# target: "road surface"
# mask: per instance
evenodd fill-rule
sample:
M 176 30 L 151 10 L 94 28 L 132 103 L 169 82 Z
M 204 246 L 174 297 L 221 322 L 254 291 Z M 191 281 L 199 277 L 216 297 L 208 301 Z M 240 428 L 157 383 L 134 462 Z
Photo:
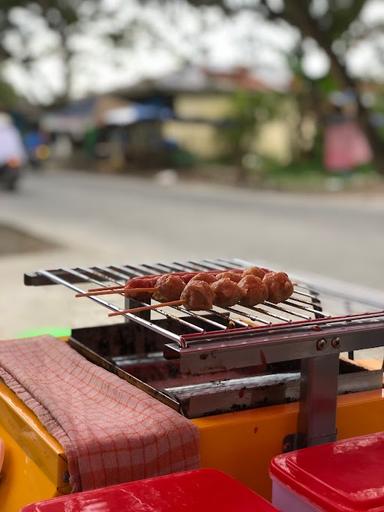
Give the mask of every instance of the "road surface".
M 64 290 L 22 288 L 22 272 L 65 265 L 127 263 L 223 256 L 270 262 L 272 267 L 314 273 L 384 290 L 384 200 L 379 196 L 353 196 L 289 195 L 284 193 L 248 191 L 203 184 L 178 184 L 165 186 L 153 181 L 127 177 L 64 172 L 45 172 L 26 177 L 19 193 L 14 195 L 0 192 L 0 222 L 13 224 L 57 244 L 58 248 L 38 253 L 5 256 L 0 259 L 0 276 L 2 287 L 0 306 L 5 313 L 0 319 L 0 336 L 17 334 L 27 327 L 43 325 L 71 325 L 84 322 L 84 314 L 90 324 L 93 318 L 88 309 Z

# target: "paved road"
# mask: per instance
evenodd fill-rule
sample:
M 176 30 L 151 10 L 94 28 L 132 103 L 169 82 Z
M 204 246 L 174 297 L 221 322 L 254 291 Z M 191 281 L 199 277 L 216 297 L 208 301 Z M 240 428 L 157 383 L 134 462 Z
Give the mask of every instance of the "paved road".
M 276 267 L 316 273 L 384 290 L 384 201 L 381 197 L 299 196 L 268 192 L 262 193 L 204 185 L 179 184 L 167 187 L 151 181 L 92 174 L 46 172 L 26 179 L 19 194 L 11 195 L 0 192 L 0 222 L 11 222 L 58 243 L 62 248 L 48 252 L 0 258 L 0 277 L 4 289 L 9 291 L 0 301 L 0 306 L 6 308 L 12 321 L 16 321 L 13 304 L 19 304 L 23 313 L 18 319 L 19 327 L 41 322 L 51 310 L 51 324 L 63 319 L 73 321 L 75 305 L 65 302 L 65 313 L 47 305 L 47 297 L 58 297 L 51 291 L 23 290 L 21 284 L 22 271 L 65 264 L 118 263 L 224 256 L 268 261 Z M 0 318 L 0 334 L 10 332 L 8 321 Z M 26 309 L 33 297 L 36 305 L 33 321 Z

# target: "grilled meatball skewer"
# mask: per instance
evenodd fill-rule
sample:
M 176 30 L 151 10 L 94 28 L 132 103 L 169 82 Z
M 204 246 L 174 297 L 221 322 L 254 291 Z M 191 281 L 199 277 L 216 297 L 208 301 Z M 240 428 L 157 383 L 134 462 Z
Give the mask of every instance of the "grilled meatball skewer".
M 133 278 L 128 281 L 125 286 L 91 290 L 78 296 L 100 295 L 118 293 L 144 301 L 149 300 L 152 294 L 154 299 L 161 302 L 165 302 L 179 299 L 186 283 L 204 282 L 212 286 L 214 297 L 212 303 L 223 307 L 232 305 L 240 301 L 242 305 L 251 306 L 263 302 L 267 299 L 276 304 L 289 298 L 293 292 L 293 285 L 286 274 L 281 272 L 270 272 L 265 269 L 257 267 L 249 267 L 242 272 L 233 270 L 218 272 L 212 271 L 196 273 L 174 273 L 158 276 L 149 276 Z M 203 305 L 210 302 L 203 300 Z M 241 284 L 240 289 L 234 285 Z M 262 278 L 263 285 L 259 283 Z
M 78 293 L 75 297 L 83 297 L 114 294 L 124 294 L 138 299 L 141 293 L 154 293 L 158 280 L 163 278 L 164 274 L 163 275 L 153 276 L 134 277 L 128 280 L 125 285 L 116 285 L 108 287 L 102 287 L 89 289 L 87 292 Z M 216 280 L 215 275 L 220 272 L 211 271 L 206 272 L 174 272 L 165 275 L 179 278 L 183 280 L 185 285 L 192 280 L 201 280 L 210 284 Z
M 186 309 L 195 310 L 208 310 L 212 308 L 214 294 L 209 284 L 204 281 L 197 280 L 193 281 L 191 280 L 184 288 L 180 296 L 180 299 L 154 305 L 135 308 L 131 308 L 126 310 L 111 313 L 107 316 L 115 316 L 127 313 L 138 313 L 142 311 L 145 311 L 167 306 L 177 306 L 184 305 Z
M 241 298 L 241 292 L 237 284 L 226 277 L 210 285 L 205 281 L 196 279 L 189 282 L 183 290 L 180 296 L 180 300 L 171 301 L 161 304 L 130 309 L 119 312 L 109 314 L 109 316 L 114 316 L 126 313 L 137 313 L 141 311 L 153 309 L 163 306 L 173 306 L 184 305 L 185 308 L 191 310 L 208 310 L 212 309 L 213 304 L 220 306 L 227 306 L 235 304 Z
M 102 287 L 89 289 L 87 292 L 83 292 L 76 295 L 78 297 L 84 297 L 94 295 L 123 294 L 128 295 L 132 297 L 139 298 L 141 293 L 146 293 L 146 294 L 155 292 L 154 288 L 157 286 L 157 281 L 165 276 L 163 275 L 158 275 L 154 276 L 143 276 L 130 278 L 125 285 L 106 286 Z M 241 279 L 241 271 L 228 271 L 224 272 L 212 270 L 213 271 L 193 272 L 173 272 L 165 275 L 170 276 L 177 277 L 183 280 L 185 284 L 192 280 L 201 280 L 210 284 L 222 277 L 230 277 L 232 280 L 237 281 Z M 144 290 L 138 290 L 139 288 Z
M 135 278 L 128 281 L 124 287 L 116 288 L 109 290 L 91 291 L 84 293 L 78 294 L 79 297 L 88 296 L 113 294 L 120 293 L 128 297 L 143 301 L 150 300 L 151 296 L 157 301 L 164 302 L 179 299 L 181 293 L 185 286 L 185 283 L 179 275 L 171 274 L 166 274 L 159 277 L 151 278 Z
M 184 305 L 186 309 L 195 310 L 210 310 L 214 304 L 220 307 L 224 307 L 233 305 L 239 302 L 245 306 L 252 306 L 264 302 L 267 298 L 272 302 L 277 303 L 282 302 L 289 298 L 293 292 L 293 285 L 286 273 L 278 272 L 268 272 L 262 280 L 252 273 L 246 274 L 237 284 L 227 277 L 219 279 L 210 285 L 205 280 L 197 279 L 191 279 L 188 284 L 184 287 L 180 296 L 180 300 L 175 300 L 161 304 L 125 310 L 109 314 L 109 316 L 113 316 L 128 313 L 137 313 L 141 311 L 153 309 L 164 306 L 175 306 Z M 177 288 L 172 288 L 170 279 L 171 275 L 167 276 L 163 276 L 165 289 L 166 285 L 171 286 L 171 290 L 175 297 Z

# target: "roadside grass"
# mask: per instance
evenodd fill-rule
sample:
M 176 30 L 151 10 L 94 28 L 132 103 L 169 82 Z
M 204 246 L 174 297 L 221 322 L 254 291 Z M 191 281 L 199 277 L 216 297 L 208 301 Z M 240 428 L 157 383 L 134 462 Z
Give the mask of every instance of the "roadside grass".
M 361 166 L 351 171 L 339 172 L 325 170 L 321 161 L 306 161 L 284 165 L 264 159 L 252 168 L 248 168 L 247 177 L 244 183 L 238 183 L 236 167 L 226 162 L 202 162 L 184 172 L 179 172 L 179 178 L 189 181 L 199 181 L 229 185 L 234 185 L 262 190 L 270 190 L 308 193 L 325 192 L 323 193 L 376 191 L 384 193 L 384 178 L 369 165 Z
M 250 181 L 264 189 L 310 192 L 330 192 L 353 191 L 368 191 L 380 188 L 384 191 L 384 179 L 369 165 L 361 166 L 355 169 L 341 172 L 331 171 L 325 170 L 321 162 L 313 161 L 307 162 L 293 163 L 286 166 L 279 165 L 272 163 L 266 163 L 262 172 L 258 171 L 250 171 Z

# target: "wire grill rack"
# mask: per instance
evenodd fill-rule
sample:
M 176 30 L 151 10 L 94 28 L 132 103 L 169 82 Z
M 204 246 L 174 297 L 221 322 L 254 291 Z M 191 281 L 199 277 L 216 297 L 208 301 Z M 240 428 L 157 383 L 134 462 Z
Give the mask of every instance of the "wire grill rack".
M 189 311 L 182 306 L 161 307 L 154 313 L 139 314 L 126 313 L 124 317 L 160 334 L 182 347 L 186 347 L 196 341 L 229 338 L 240 336 L 245 337 L 259 333 L 309 328 L 349 322 L 360 322 L 384 320 L 384 312 L 378 308 L 357 300 L 351 301 L 336 292 L 324 292 L 300 280 L 295 280 L 294 293 L 288 300 L 277 305 L 267 301 L 255 307 L 246 307 L 239 305 L 224 308 L 215 306 L 208 312 Z M 182 271 L 191 272 L 217 270 L 222 271 L 234 268 L 244 268 L 252 264 L 244 260 L 219 258 L 199 261 L 129 265 L 96 266 L 85 268 L 64 268 L 53 270 L 42 270 L 25 276 L 25 285 L 36 285 L 60 284 L 76 292 L 83 292 L 86 288 L 80 288 L 79 284 L 90 286 L 107 287 L 111 285 L 124 285 L 127 280 L 133 277 Z M 107 300 L 99 296 L 91 296 L 87 298 L 103 307 L 116 312 L 122 311 L 128 304 L 132 306 L 149 305 L 149 303 L 130 298 L 124 301 L 123 293 L 111 299 L 109 295 Z M 163 317 L 169 321 L 166 328 L 157 324 L 155 319 Z

